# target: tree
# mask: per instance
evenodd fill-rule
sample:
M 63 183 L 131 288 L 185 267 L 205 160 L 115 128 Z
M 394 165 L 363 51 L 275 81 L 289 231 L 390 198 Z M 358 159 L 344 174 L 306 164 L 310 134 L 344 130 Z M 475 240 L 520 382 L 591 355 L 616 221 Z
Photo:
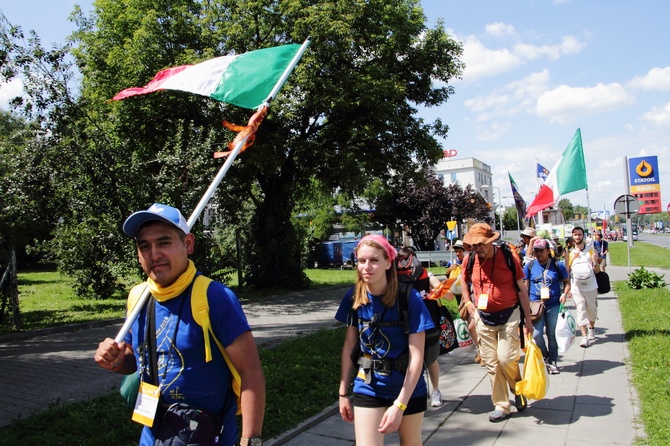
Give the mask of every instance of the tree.
M 515 206 L 506 207 L 502 217 L 503 225 L 506 230 L 513 230 L 519 228 L 518 221 L 518 212 Z
M 452 219 L 461 222 L 470 218 L 491 223 L 490 210 L 481 195 L 475 193 L 469 184 L 464 190 L 457 182 L 445 188 L 440 180 L 431 172 L 426 170 L 419 173 L 419 175 L 402 178 L 398 177 L 392 182 L 393 186 L 376 202 L 377 220 L 391 228 L 399 228 L 409 227 L 415 246 L 422 250 L 434 250 L 434 245 L 433 241 L 440 229 L 446 229 L 446 222 Z
M 562 210 L 564 217 L 566 221 L 572 219 L 574 216 L 574 211 L 572 203 L 566 198 L 564 198 L 559 200 L 557 207 Z
M 292 220 L 298 205 L 314 195 L 313 185 L 350 196 L 359 195 L 374 179 L 389 181 L 393 175 L 432 165 L 443 154 L 435 136 L 446 136 L 448 129 L 441 121 L 427 122 L 417 117 L 417 106 L 440 106 L 454 91 L 448 82 L 462 72 L 461 45 L 447 35 L 441 22 L 429 30 L 417 0 L 359 2 L 352 0 L 208 1 L 98 0 L 90 16 L 75 12 L 78 30 L 73 37 L 75 59 L 82 76 L 81 93 L 53 124 L 52 159 L 73 169 L 57 178 L 66 204 L 54 248 L 69 271 L 79 274 L 78 282 L 101 293 L 135 264 L 129 245 L 119 234 L 119 222 L 131 212 L 159 200 L 179 207 L 188 215 L 220 165 L 210 154 L 233 137 L 219 126 L 221 117 L 240 123 L 247 121 L 250 112 L 191 95 L 168 91 L 111 104 L 107 100 L 124 87 L 145 84 L 159 69 L 202 61 L 218 55 L 243 52 L 286 43 L 301 42 L 311 34 L 312 45 L 275 102 L 258 133 L 255 145 L 240 157 L 217 194 L 218 224 L 240 228 L 243 233 L 248 284 L 259 287 L 303 288 L 308 282 L 303 272 L 303 250 Z M 88 276 L 99 283 L 85 283 Z

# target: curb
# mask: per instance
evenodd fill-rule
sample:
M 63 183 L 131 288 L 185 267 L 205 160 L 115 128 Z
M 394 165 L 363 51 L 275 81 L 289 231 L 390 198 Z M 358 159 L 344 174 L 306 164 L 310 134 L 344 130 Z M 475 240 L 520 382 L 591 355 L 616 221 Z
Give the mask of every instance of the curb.
M 90 329 L 123 323 L 125 319 L 121 318 L 97 321 L 74 324 L 53 327 L 41 329 L 29 330 L 0 334 L 0 343 L 13 341 L 48 335 L 52 334 L 72 332 L 86 329 Z
M 339 409 L 339 403 L 335 403 L 318 414 L 300 423 L 296 427 L 285 432 L 274 438 L 264 442 L 264 445 L 269 446 L 278 446 L 282 445 L 330 417 L 338 413 Z

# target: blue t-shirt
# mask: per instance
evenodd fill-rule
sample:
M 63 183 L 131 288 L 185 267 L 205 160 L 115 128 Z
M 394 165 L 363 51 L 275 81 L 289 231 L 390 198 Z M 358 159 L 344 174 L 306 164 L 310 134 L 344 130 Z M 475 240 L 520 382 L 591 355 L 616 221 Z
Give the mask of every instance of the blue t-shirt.
M 532 263 L 525 264 L 524 271 L 525 280 L 529 280 L 529 285 L 530 301 L 541 301 L 541 288 L 548 285 L 550 292 L 550 298 L 544 301 L 546 307 L 551 308 L 560 304 L 561 286 L 561 282 L 569 277 L 564 263 L 550 258 L 544 267 L 536 258 Z M 529 266 L 533 267 L 529 272 Z
M 379 297 L 368 294 L 370 303 L 357 309 L 358 319 L 352 309 L 353 297 L 353 287 L 345 294 L 336 313 L 335 318 L 339 321 L 350 326 L 358 322 L 360 346 L 362 353 L 370 354 L 376 359 L 396 359 L 409 350 L 409 338 L 402 325 L 387 327 L 380 327 L 375 331 L 369 327 L 364 325 L 365 321 L 370 321 L 376 316 L 380 322 L 400 321 L 398 300 L 392 308 L 386 309 Z M 359 376 L 354 380 L 354 393 L 390 399 L 396 399 L 404 383 L 405 374 L 394 369 L 389 375 L 373 371 L 370 384 L 366 384 L 364 379 Z M 417 291 L 412 289 L 408 301 L 408 325 L 410 334 L 428 330 L 435 327 L 433 323 L 429 312 Z M 412 394 L 412 398 L 425 397 L 427 393 L 426 383 L 422 372 Z
M 238 436 L 235 414 L 237 409 L 235 396 L 230 387 L 231 373 L 215 342 L 211 340 L 213 361 L 205 363 L 204 333 L 201 326 L 194 321 L 191 309 L 191 285 L 181 295 L 162 303 L 156 301 L 156 334 L 157 340 L 158 374 L 161 389 L 160 404 L 169 405 L 176 402 L 182 402 L 216 414 L 221 414 L 225 428 L 224 433 L 219 440 L 219 445 L 234 445 Z M 209 316 L 214 333 L 223 346 L 227 347 L 238 337 L 250 329 L 238 299 L 231 289 L 218 282 L 211 282 L 208 290 Z M 140 359 L 140 347 L 144 341 L 146 314 L 143 310 L 132 326 L 125 340 L 132 345 L 138 366 L 142 363 L 146 364 L 146 359 Z M 153 446 L 154 434 L 151 429 L 144 427 L 140 441 L 140 446 Z M 143 380 L 149 376 L 145 372 Z
M 608 242 L 604 240 L 597 240 L 593 242 L 593 247 L 599 258 L 604 258 L 605 256 L 604 251 L 608 251 Z

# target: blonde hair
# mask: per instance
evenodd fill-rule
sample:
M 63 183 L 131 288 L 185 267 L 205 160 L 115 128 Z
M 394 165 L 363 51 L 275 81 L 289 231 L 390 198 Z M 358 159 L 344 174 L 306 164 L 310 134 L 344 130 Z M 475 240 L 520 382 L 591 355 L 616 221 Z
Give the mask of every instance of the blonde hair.
M 398 280 L 395 262 L 391 260 L 391 267 L 386 272 L 387 286 L 384 294 L 381 299 L 382 304 L 388 308 L 393 307 L 397 298 L 398 288 Z M 357 276 L 354 288 L 353 303 L 353 309 L 356 310 L 360 307 L 369 303 L 367 284 L 363 280 L 360 272 L 357 268 Z M 390 260 L 383 246 L 373 240 L 364 240 L 353 250 L 357 254 L 360 247 L 364 245 L 368 245 L 381 251 L 386 260 Z

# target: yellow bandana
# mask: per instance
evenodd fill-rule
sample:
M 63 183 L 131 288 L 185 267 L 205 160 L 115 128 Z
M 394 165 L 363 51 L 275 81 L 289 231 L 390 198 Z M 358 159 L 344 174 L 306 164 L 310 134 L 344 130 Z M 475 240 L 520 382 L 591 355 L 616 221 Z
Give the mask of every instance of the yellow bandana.
M 177 279 L 173 284 L 167 287 L 163 287 L 156 283 L 150 278 L 146 279 L 151 293 L 158 302 L 164 302 L 178 296 L 190 285 L 194 278 L 197 271 L 193 262 L 194 261 L 189 260 L 188 266 L 185 272 L 180 276 Z

